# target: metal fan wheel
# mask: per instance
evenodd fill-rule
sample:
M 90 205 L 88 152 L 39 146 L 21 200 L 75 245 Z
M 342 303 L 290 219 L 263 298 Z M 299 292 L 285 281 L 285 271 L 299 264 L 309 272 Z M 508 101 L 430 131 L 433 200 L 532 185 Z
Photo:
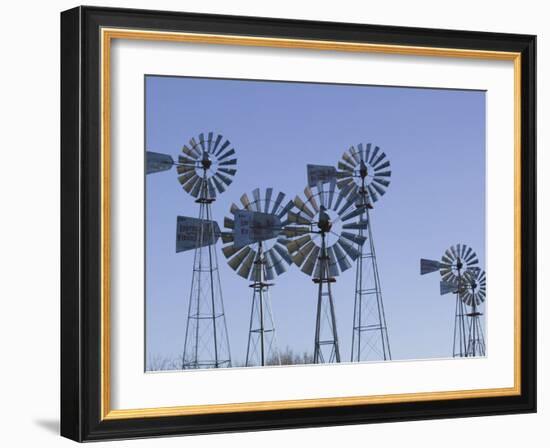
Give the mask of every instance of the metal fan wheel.
M 232 204 L 230 210 L 232 214 L 239 210 L 245 210 L 262 213 L 274 216 L 281 220 L 281 228 L 272 230 L 276 237 L 261 242 L 265 261 L 265 280 L 271 280 L 285 272 L 292 261 L 286 248 L 288 240 L 282 233 L 283 227 L 286 223 L 287 212 L 294 206 L 292 200 L 286 200 L 286 194 L 281 192 L 275 193 L 272 187 L 264 190 L 257 188 L 252 191 L 251 197 L 245 193 L 240 198 L 241 205 Z M 225 217 L 224 222 L 225 228 L 229 230 L 222 238 L 225 245 L 222 250 L 228 261 L 229 266 L 243 278 L 257 281 L 260 277 L 260 265 L 256 263 L 258 254 L 259 243 L 250 244 L 244 247 L 238 247 L 234 244 L 235 240 L 234 230 L 235 222 L 233 218 Z
M 357 146 L 352 146 L 345 152 L 338 164 L 339 174 L 338 188 L 343 189 L 347 189 L 349 193 L 354 193 L 360 190 L 364 182 L 368 198 L 373 202 L 378 201 L 385 193 L 390 184 L 391 170 L 390 163 L 385 153 L 379 147 L 370 143 L 364 144 L 360 142 Z
M 294 200 L 294 206 L 288 214 L 288 224 L 284 231 L 289 240 L 287 247 L 294 263 L 307 275 L 318 277 L 320 268 L 319 255 L 322 244 L 321 232 L 325 234 L 325 239 L 329 261 L 329 275 L 335 277 L 352 266 L 351 261 L 355 261 L 360 254 L 359 248 L 367 239 L 359 234 L 359 230 L 367 229 L 367 222 L 364 218 L 364 208 L 356 208 L 357 194 L 348 194 L 341 190 L 337 190 L 335 181 L 328 183 L 319 183 L 313 190 L 307 186 L 304 191 L 304 198 L 297 196 Z M 335 223 L 341 223 L 341 232 L 334 232 Z M 331 220 L 330 215 L 337 219 Z
M 206 186 L 209 198 L 216 198 L 217 194 L 223 193 L 232 182 L 236 172 L 236 152 L 229 141 L 220 134 L 209 132 L 200 134 L 197 138 L 191 138 L 189 142 L 181 148 L 183 154 L 179 156 L 177 167 L 178 179 L 184 190 L 194 197 L 198 197 Z
M 478 269 L 474 269 L 466 272 L 465 277 L 465 282 L 467 286 L 460 294 L 461 299 L 467 306 L 473 306 L 474 301 L 477 307 L 484 302 L 486 298 L 486 275 L 485 271 Z
M 444 281 L 452 284 L 457 285 L 459 281 L 459 274 L 461 276 L 465 274 L 467 270 L 477 267 L 479 260 L 474 250 L 470 247 L 464 244 L 456 244 L 448 248 L 443 255 L 441 259 L 441 264 L 440 273 Z

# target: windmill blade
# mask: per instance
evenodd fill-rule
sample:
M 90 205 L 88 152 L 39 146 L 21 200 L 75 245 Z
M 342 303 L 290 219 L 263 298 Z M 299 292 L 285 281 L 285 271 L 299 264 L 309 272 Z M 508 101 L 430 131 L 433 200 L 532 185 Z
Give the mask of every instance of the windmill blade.
M 360 161 L 364 161 L 365 159 L 364 154 L 363 143 L 359 143 L 357 146 L 358 151 L 359 155 Z
M 288 265 L 292 265 L 292 260 L 290 256 L 286 247 L 282 245 L 284 244 L 280 242 L 279 238 L 273 247 L 273 248 L 278 254 Z
M 353 146 L 351 146 L 348 151 L 349 151 L 349 153 L 353 158 L 356 164 L 359 164 L 361 161 L 361 159 L 359 155 L 359 151 Z
M 213 132 L 209 132 L 208 136 L 207 145 L 207 149 L 208 153 L 211 153 L 211 151 L 213 140 Z
M 347 172 L 351 175 L 352 175 L 354 170 L 353 167 L 350 166 L 340 161 L 339 163 L 338 161 L 338 169 L 340 169 L 342 171 Z
M 315 247 L 317 247 L 313 241 L 309 241 L 302 247 L 292 256 L 292 260 L 297 266 L 301 266 L 305 259 L 311 252 Z
M 219 166 L 225 166 L 236 165 L 237 161 L 237 159 L 230 159 L 232 160 L 223 161 L 218 163 Z
M 238 275 L 246 279 L 248 279 L 251 270 L 255 259 L 256 257 L 256 252 L 252 249 L 247 255 L 237 272 Z
M 221 134 L 218 134 L 211 150 L 210 151 L 210 147 L 209 150 L 210 153 L 215 155 L 217 149 L 222 138 L 223 138 Z
M 308 219 L 300 215 L 293 212 L 289 212 L 288 215 L 288 222 L 293 223 L 304 225 L 310 225 L 311 221 Z
M 241 203 L 246 210 L 251 210 L 251 203 L 246 193 L 245 193 L 241 196 L 240 201 Z
M 327 252 L 329 259 L 328 268 L 329 272 L 329 276 L 334 277 L 335 277 L 339 276 L 339 272 L 337 260 L 332 246 L 327 248 Z
M 318 246 L 314 245 L 313 249 L 301 269 L 304 273 L 310 276 L 312 275 L 314 267 L 318 259 L 318 257 L 320 249 Z
M 340 268 L 341 271 L 343 272 L 350 268 L 352 266 L 347 257 L 344 251 L 340 245 L 339 241 L 338 241 L 331 247 L 333 247 L 337 261 L 338 261 Z
M 373 165 L 373 161 L 376 157 L 380 149 L 378 146 L 375 146 L 374 151 L 372 153 L 370 158 L 368 162 L 371 166 Z
M 230 218 L 226 217 L 224 217 L 224 226 L 225 228 L 234 229 L 234 220 Z
M 228 261 L 229 266 L 234 270 L 236 271 L 244 260 L 252 250 L 250 247 L 246 246 L 247 247 L 242 248 L 235 256 Z
M 209 197 L 212 198 L 216 198 L 216 190 L 213 182 L 211 178 L 209 178 L 207 182 L 208 186 Z
M 289 241 L 286 243 L 288 252 L 292 255 L 293 253 L 297 251 L 304 245 L 311 241 L 311 235 L 308 235 Z
M 353 245 L 343 238 L 341 236 L 338 241 L 338 243 L 342 248 L 347 255 L 354 261 L 359 257 L 360 253 Z
M 374 159 L 371 165 L 376 169 L 376 167 L 380 162 L 386 158 L 386 155 L 383 151 L 378 157 Z
M 347 232 L 341 232 L 341 237 L 345 238 L 351 241 L 360 246 L 362 246 L 366 240 L 366 237 L 354 234 Z
M 261 205 L 260 190 L 259 188 L 255 188 L 252 192 L 254 200 L 254 201 L 253 205 L 256 210 L 256 211 L 261 212 Z
M 226 174 L 233 177 L 236 173 L 237 171 L 236 169 L 226 168 L 218 168 L 218 172 Z
M 204 179 L 200 178 L 199 177 L 199 182 L 196 183 L 190 193 L 193 197 L 198 197 L 198 196 L 200 192 L 201 188 L 204 188 Z
M 319 183 L 328 183 L 336 177 L 336 168 L 333 166 L 308 164 L 307 169 L 308 187 L 315 187 Z
M 191 191 L 197 183 L 200 184 L 201 179 L 200 177 L 195 175 L 191 175 L 190 178 L 189 182 L 182 184 L 184 189 L 187 193 L 191 193 Z
M 341 227 L 344 229 L 355 230 L 366 230 L 368 227 L 368 222 L 365 218 L 364 220 L 360 220 L 356 222 L 345 224 Z
M 327 207 L 329 209 L 333 208 L 332 207 L 333 201 L 336 189 L 336 180 L 335 178 L 331 180 L 329 190 L 329 195 Z
M 171 169 L 174 163 L 172 156 L 165 154 L 150 151 L 146 151 L 146 174 L 150 174 L 165 171 Z
M 355 167 L 357 164 L 357 162 L 346 152 L 345 151 L 342 157 L 346 163 L 352 167 Z
M 191 172 L 195 172 L 195 168 L 194 166 L 182 165 L 181 164 L 177 166 L 176 170 L 178 174 L 182 174 Z
M 264 256 L 265 260 L 265 280 L 270 281 L 274 279 L 276 275 L 274 268 L 273 261 L 271 257 L 271 250 L 265 252 Z
M 390 181 L 388 181 L 379 177 L 374 177 L 373 182 L 387 188 L 390 184 Z
M 285 226 L 282 232 L 285 236 L 291 238 L 304 235 L 310 233 L 311 231 L 309 227 L 291 226 Z
M 203 152 L 205 152 L 207 151 L 206 147 L 205 136 L 204 138 L 204 133 L 200 133 L 199 136 L 199 143 L 201 148 Z
M 269 213 L 269 208 L 271 201 L 273 190 L 273 188 L 268 188 L 266 189 L 265 200 L 264 208 L 263 212 L 265 213 Z
M 347 186 L 343 187 L 339 192 L 337 200 L 332 209 L 337 211 L 343 199 L 345 199 L 350 193 L 353 189 L 355 185 L 352 181 Z
M 304 193 L 308 201 L 314 209 L 317 214 L 319 211 L 319 206 L 309 186 L 308 186 L 304 189 Z
M 375 172 L 375 176 L 380 176 L 384 177 L 381 171 L 390 166 L 390 162 L 388 160 L 386 161 L 377 167 L 376 166 Z M 388 172 L 391 173 L 391 172 L 392 171 Z
M 372 187 L 372 184 L 371 184 L 367 186 L 367 190 L 369 194 L 369 199 L 370 199 L 374 202 L 376 202 L 378 200 L 378 196 L 376 192 Z
M 190 217 L 178 216 L 177 218 L 176 233 L 176 251 L 177 253 L 186 251 L 215 244 L 219 238 L 220 234 L 220 230 L 218 225 L 215 221 L 205 220 Z
M 214 174 L 214 178 L 215 177 L 220 180 L 226 185 L 228 186 L 229 185 L 232 183 L 232 179 L 218 172 Z
M 288 202 L 276 216 L 280 219 L 282 219 L 294 206 L 294 201 L 290 200 Z M 286 225 L 287 221 L 283 221 L 282 225 Z
M 369 159 L 370 155 L 371 147 L 372 147 L 372 143 L 368 143 L 366 146 L 365 156 L 364 159 L 365 163 L 367 163 Z
M 230 141 L 228 140 L 226 140 L 222 145 L 220 148 L 214 155 L 217 157 L 230 145 Z
M 321 206 L 326 208 L 325 194 L 323 186 L 323 184 L 319 183 L 317 186 L 318 193 Z
M 423 275 L 434 272 L 438 271 L 441 267 L 442 266 L 440 262 L 435 260 L 424 259 L 420 259 L 420 274 Z
M 235 150 L 233 149 L 231 149 L 218 157 L 218 161 L 220 162 L 235 154 Z
M 295 200 L 294 198 L 294 203 L 297 208 L 311 218 L 315 217 L 315 213 L 307 207 L 307 206 L 302 199 L 298 196 L 296 196 Z
M 353 210 L 342 216 L 341 219 L 343 222 L 347 221 L 352 218 L 362 215 L 366 214 L 366 207 L 364 206 L 360 206 L 355 208 L 355 210 Z
M 187 156 L 193 160 L 196 160 L 201 156 L 199 152 L 195 150 L 188 147 L 189 146 L 184 145 L 182 148 L 182 152 L 187 155 Z
M 228 245 L 222 248 L 222 251 L 224 255 L 226 258 L 230 258 L 234 255 L 240 250 L 243 248 L 239 248 L 232 244 L 230 245 Z
M 374 176 L 377 177 L 391 177 L 391 171 L 375 171 Z
M 265 255 L 267 260 L 267 264 L 269 268 L 275 269 L 276 276 L 278 276 L 286 272 L 286 267 L 284 259 L 276 252 L 275 246 L 267 251 L 266 251 Z
M 191 149 L 197 156 L 197 158 L 202 158 L 202 154 L 198 147 L 199 146 L 195 138 L 191 138 L 189 142 Z
M 285 197 L 285 194 L 281 192 L 279 192 L 272 208 L 271 213 L 274 214 L 278 213 L 278 210 L 281 204 Z
M 211 179 L 215 185 L 219 193 L 223 193 L 226 190 L 224 186 L 218 179 L 215 175 L 214 177 L 211 178 Z
M 196 174 L 194 170 L 192 170 L 178 177 L 178 180 L 183 187 L 190 179 L 194 178 L 194 177 L 198 179 L 199 178 Z

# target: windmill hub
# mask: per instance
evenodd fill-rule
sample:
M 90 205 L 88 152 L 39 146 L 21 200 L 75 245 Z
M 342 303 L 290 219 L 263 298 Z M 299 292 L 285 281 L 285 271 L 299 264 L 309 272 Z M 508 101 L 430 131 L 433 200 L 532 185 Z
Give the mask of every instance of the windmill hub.
M 212 166 L 212 162 L 208 155 L 208 153 L 204 152 L 203 155 L 201 162 L 202 167 L 204 170 L 208 170 Z
M 461 270 L 463 266 L 463 264 L 461 260 L 459 259 L 461 258 L 457 259 L 457 261 L 456 266 L 458 270 Z
M 362 162 L 361 160 L 359 173 L 362 179 L 365 179 L 368 175 L 368 171 L 367 166 L 364 162 L 363 160 Z

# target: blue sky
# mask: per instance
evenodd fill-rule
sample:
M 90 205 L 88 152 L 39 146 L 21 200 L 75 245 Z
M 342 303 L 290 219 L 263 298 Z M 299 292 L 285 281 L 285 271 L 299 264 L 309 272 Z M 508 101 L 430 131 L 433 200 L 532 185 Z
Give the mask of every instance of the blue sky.
M 223 134 L 233 143 L 238 155 L 238 172 L 231 186 L 213 205 L 213 215 L 220 223 L 229 212 L 230 204 L 257 187 L 271 187 L 292 197 L 304 194 L 307 163 L 335 165 L 350 145 L 372 142 L 385 150 L 392 164 L 391 185 L 371 214 L 393 359 L 416 359 L 451 356 L 455 299 L 450 295 L 439 297 L 439 274 L 419 276 L 420 257 L 438 259 L 447 247 L 459 242 L 472 246 L 479 256 L 481 268 L 485 268 L 485 92 L 435 89 L 207 79 L 146 76 L 146 149 L 178 156 L 183 144 L 200 133 L 211 131 Z M 176 358 L 182 354 L 192 267 L 192 252 L 175 254 L 176 216 L 181 215 L 194 216 L 199 212 L 194 199 L 180 187 L 175 170 L 146 176 L 146 353 L 147 357 Z M 288 347 L 299 353 L 313 351 L 316 291 L 311 279 L 294 267 L 278 279 L 271 291 L 272 305 L 280 349 Z M 218 248 L 225 309 L 233 361 L 242 363 L 245 357 L 251 293 L 248 283 L 227 266 L 219 244 Z M 333 288 L 342 358 L 349 360 L 353 318 L 354 268 L 341 274 Z

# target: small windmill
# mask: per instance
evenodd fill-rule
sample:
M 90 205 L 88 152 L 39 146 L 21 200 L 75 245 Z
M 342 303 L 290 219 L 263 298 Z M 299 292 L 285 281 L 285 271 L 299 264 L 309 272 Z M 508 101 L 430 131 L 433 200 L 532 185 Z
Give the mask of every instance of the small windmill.
M 183 216 L 177 216 L 176 239 L 176 252 L 194 251 L 194 260 L 184 345 L 183 362 L 183 369 L 230 367 L 231 363 L 230 349 L 224 310 L 222 288 L 219 276 L 217 254 L 215 246 L 220 236 L 224 236 L 219 227 L 212 217 L 211 204 L 215 201 L 218 194 L 223 193 L 231 183 L 236 172 L 235 150 L 222 135 L 209 132 L 200 134 L 197 139 L 193 138 L 182 149 L 182 153 L 176 163 L 170 155 L 147 151 L 146 166 L 148 174 L 169 170 L 172 166 L 176 167 L 179 182 L 184 190 L 196 199 L 199 209 L 198 218 Z
M 478 259 L 476 254 L 473 249 L 463 244 L 456 244 L 447 249 L 439 261 L 437 260 L 421 259 L 420 268 L 421 275 L 439 271 L 441 276 L 440 287 L 440 294 L 443 295 L 450 293 L 454 293 L 456 297 L 454 327 L 453 350 L 453 357 L 463 357 L 467 356 L 466 324 L 465 321 L 466 314 L 465 303 L 460 297 L 464 290 L 465 282 L 465 274 L 470 270 L 477 267 Z
M 365 145 L 360 143 L 345 151 L 338 165 L 338 186 L 345 193 L 358 195 L 356 206 L 360 213 L 360 221 L 365 223 L 365 228 L 359 228 L 359 236 L 367 236 L 368 244 L 356 246 L 361 253 L 356 262 L 355 293 L 351 357 L 351 361 L 364 361 L 377 359 L 386 360 L 391 360 L 391 352 L 377 259 L 374 242 L 371 210 L 376 202 L 385 194 L 390 184 L 391 169 L 389 160 L 384 152 L 378 147 L 369 143 Z
M 466 351 L 466 356 L 474 357 L 479 356 L 485 356 L 486 352 L 485 347 L 485 340 L 480 318 L 483 314 L 479 311 L 479 307 L 485 302 L 486 296 L 486 272 L 476 267 L 468 269 L 464 275 L 464 287 L 461 291 L 460 298 L 467 306 L 471 307 L 471 311 L 466 314 L 469 319 L 468 328 L 468 339 Z
M 315 166 L 309 170 L 308 184 L 304 191 L 305 200 L 298 196 L 294 199 L 294 207 L 288 214 L 289 225 L 285 229 L 289 238 L 287 248 L 295 264 L 306 274 L 313 277 L 313 282 L 318 285 L 316 321 L 314 349 L 314 363 L 328 363 L 341 361 L 339 342 L 337 331 L 335 308 L 331 285 L 339 274 L 352 266 L 350 260 L 355 261 L 360 253 L 355 247 L 364 243 L 365 237 L 359 235 L 358 230 L 365 227 L 365 223 L 355 219 L 360 215 L 354 205 L 358 195 L 347 195 L 337 191 L 334 167 Z M 317 181 L 314 187 L 308 185 Z
M 292 201 L 285 202 L 285 194 L 280 192 L 274 197 L 272 188 L 267 188 L 264 192 L 257 188 L 252 191 L 252 201 L 246 193 L 240 197 L 242 208 L 233 203 L 230 210 L 234 218 L 225 217 L 224 225 L 228 232 L 223 239 L 226 244 L 222 250 L 228 261 L 229 266 L 242 277 L 253 282 L 249 285 L 253 291 L 246 359 L 246 366 L 258 365 L 264 366 L 267 362 L 280 364 L 280 358 L 275 335 L 275 328 L 270 298 L 270 290 L 276 277 L 284 273 L 292 261 L 285 247 L 287 240 L 282 235 L 287 213 L 294 206 Z

